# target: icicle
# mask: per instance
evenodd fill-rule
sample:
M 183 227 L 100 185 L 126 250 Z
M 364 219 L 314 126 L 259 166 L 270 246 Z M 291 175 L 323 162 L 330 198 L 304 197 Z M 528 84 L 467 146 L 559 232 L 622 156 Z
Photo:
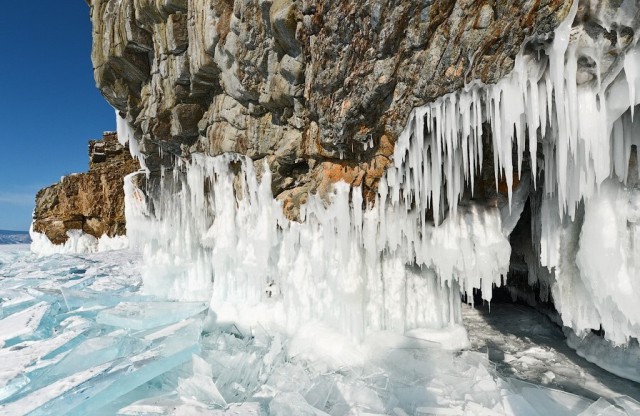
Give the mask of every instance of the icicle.
M 631 117 L 632 122 L 634 118 L 634 109 L 636 102 L 636 85 L 640 80 L 640 49 L 636 47 L 626 54 L 624 60 L 624 70 L 628 86 Z
M 116 117 L 117 135 L 119 143 L 124 146 L 128 143 L 131 156 L 139 161 L 142 169 L 148 172 L 145 162 L 145 155 L 140 151 L 138 142 L 135 137 L 135 132 L 128 121 L 120 116 L 118 111 L 116 109 Z

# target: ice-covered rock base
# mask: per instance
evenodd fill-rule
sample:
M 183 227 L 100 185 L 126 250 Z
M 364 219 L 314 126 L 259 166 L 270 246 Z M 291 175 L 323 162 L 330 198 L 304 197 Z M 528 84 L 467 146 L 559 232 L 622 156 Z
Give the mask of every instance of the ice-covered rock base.
M 272 197 L 269 170 L 256 172 L 250 158 L 228 154 L 217 157 L 193 155 L 189 163 L 178 160 L 171 177 L 162 177 L 154 190 L 146 194 L 134 185 L 135 173 L 125 179 L 126 209 L 130 243 L 145 253 L 143 273 L 144 291 L 155 296 L 183 300 L 209 300 L 212 313 L 221 325 L 233 323 L 245 333 L 253 327 L 260 326 L 292 334 L 309 321 L 319 321 L 358 341 L 373 331 L 388 330 L 402 334 L 415 329 L 454 329 L 460 322 L 460 284 L 467 290 L 481 286 L 491 292 L 492 285 L 508 268 L 510 246 L 501 229 L 500 211 L 496 208 L 476 206 L 460 207 L 458 215 L 448 218 L 438 226 L 424 222 L 417 228 L 416 213 L 403 203 L 394 208 L 383 185 L 375 205 L 366 207 L 360 190 L 337 182 L 327 200 L 313 195 L 301 209 L 301 222 L 292 221 L 284 217 L 282 206 Z
M 118 236 L 110 237 L 106 235 L 97 238 L 80 230 L 71 230 L 67 231 L 68 240 L 63 244 L 53 244 L 46 235 L 30 230 L 31 244 L 31 251 L 39 255 L 44 256 L 55 254 L 80 254 L 102 252 L 113 250 L 120 250 L 128 247 L 128 240 L 126 236 Z
M 239 416 L 342 415 L 554 415 L 637 414 L 640 404 L 625 396 L 596 402 L 579 396 L 498 376 L 485 354 L 472 352 L 452 353 L 423 338 L 420 332 L 402 335 L 386 331 L 371 332 L 359 344 L 325 324 L 309 322 L 290 337 L 256 326 L 250 334 L 242 334 L 234 327 L 204 330 L 207 305 L 200 302 L 168 303 L 140 293 L 139 256 L 126 251 L 80 255 L 56 255 L 41 257 L 13 248 L 0 248 L 0 326 L 4 344 L 0 348 L 0 415 L 179 415 L 198 414 Z
M 528 198 L 532 214 L 531 249 L 526 253 L 529 283 L 539 285 L 545 296 L 551 295 L 565 325 L 581 336 L 603 326 L 605 338 L 619 345 L 640 337 L 640 309 L 634 300 L 640 296 L 637 235 L 639 183 L 636 150 L 640 142 L 640 122 L 635 115 L 640 98 L 640 47 L 638 43 L 638 2 L 626 0 L 613 10 L 585 0 L 575 1 L 567 18 L 548 39 L 528 39 L 517 57 L 513 73 L 493 85 L 473 84 L 412 111 L 405 129 L 396 142 L 392 164 L 381 179 L 375 197 L 365 200 L 361 189 L 336 182 L 327 195 L 310 195 L 300 209 L 299 222 L 284 218 L 282 206 L 272 197 L 270 172 L 247 157 L 229 153 L 214 157 L 194 153 L 160 169 L 160 173 L 130 174 L 126 184 L 128 238 L 145 256 L 143 277 L 146 293 L 168 299 L 210 301 L 210 325 L 234 323 L 244 334 L 258 325 L 292 334 L 309 321 L 320 322 L 354 339 L 363 341 L 370 332 L 389 330 L 401 334 L 420 328 L 440 330 L 460 324 L 459 292 L 470 295 L 479 288 L 485 301 L 491 300 L 493 286 L 501 285 L 509 269 L 511 246 L 508 239 Z M 474 198 L 475 186 L 487 163 L 492 165 L 496 189 L 504 185 L 504 198 Z M 117 128 L 130 143 L 136 141 L 134 130 L 120 117 Z M 593 24 L 611 31 L 611 35 L 592 30 Z

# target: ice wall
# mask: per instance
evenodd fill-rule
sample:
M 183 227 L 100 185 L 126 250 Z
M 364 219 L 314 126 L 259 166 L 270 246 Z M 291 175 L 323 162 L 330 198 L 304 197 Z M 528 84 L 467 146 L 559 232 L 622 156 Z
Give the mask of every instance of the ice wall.
M 124 249 L 128 247 L 128 240 L 126 236 L 118 236 L 110 237 L 106 235 L 97 238 L 80 230 L 71 230 L 67 231 L 68 240 L 63 244 L 53 244 L 46 235 L 35 231 L 31 227 L 30 232 L 31 241 L 30 250 L 40 256 L 46 256 L 54 254 L 67 254 L 71 253 L 76 254 L 102 252 L 107 251 Z
M 380 183 L 374 205 L 364 204 L 361 190 L 336 183 L 328 202 L 314 195 L 301 209 L 301 222 L 285 220 L 281 207 L 271 194 L 269 171 L 255 172 L 252 161 L 240 155 L 227 154 L 213 158 L 193 154 L 189 161 L 178 159 L 171 172 L 154 181 L 150 193 L 135 187 L 135 174 L 126 180 L 127 218 L 130 242 L 144 250 L 147 261 L 144 276 L 146 291 L 175 299 L 211 299 L 211 308 L 219 322 L 233 321 L 242 328 L 271 324 L 292 332 L 303 323 L 316 319 L 358 338 L 370 330 L 387 329 L 403 332 L 418 327 L 443 327 L 460 322 L 458 292 L 481 288 L 484 299 L 490 300 L 493 284 L 500 284 L 509 267 L 510 246 L 507 238 L 526 200 L 527 191 L 512 205 L 514 179 L 520 177 L 527 154 L 531 170 L 531 193 L 537 192 L 533 238 L 535 265 L 530 265 L 530 283 L 542 280 L 550 289 L 565 324 L 579 333 L 603 324 L 608 338 L 619 343 L 639 335 L 640 310 L 633 307 L 632 299 L 638 294 L 636 260 L 635 210 L 627 209 L 622 213 L 602 207 L 612 201 L 611 189 L 634 196 L 638 192 L 622 185 L 629 182 L 632 148 L 640 139 L 634 108 L 640 101 L 640 50 L 637 37 L 618 34 L 615 59 L 598 40 L 585 35 L 582 26 L 572 26 L 580 5 L 576 0 L 566 21 L 557 28 L 552 38 L 529 40 L 517 57 L 513 73 L 494 85 L 474 84 L 413 111 L 394 151 L 394 163 Z M 506 210 L 476 203 L 460 204 L 465 188 L 471 189 L 484 161 L 483 140 L 491 143 L 495 181 L 506 182 L 510 204 Z M 637 2 L 625 0 L 614 12 L 591 16 L 614 33 L 632 24 L 638 13 Z M 617 230 L 598 233 L 595 229 L 614 221 Z M 595 7 L 588 1 L 580 7 Z
M 131 244 L 143 249 L 148 262 L 143 274 L 146 290 L 156 295 L 180 299 L 211 299 L 211 308 L 219 323 L 232 322 L 244 330 L 260 325 L 276 327 L 290 333 L 310 321 L 319 321 L 359 339 L 369 331 L 380 330 L 406 331 L 418 328 L 444 328 L 460 322 L 459 284 L 471 289 L 483 285 L 489 288 L 507 271 L 510 250 L 508 242 L 501 232 L 500 214 L 496 208 L 460 207 L 457 216 L 448 218 L 437 227 L 424 222 L 416 228 L 421 209 L 403 201 L 392 202 L 383 183 L 375 204 L 364 209 L 361 189 L 336 183 L 328 204 L 316 195 L 301 208 L 301 222 L 285 219 L 281 205 L 272 197 L 270 172 L 265 168 L 259 181 L 251 159 L 235 154 L 227 154 L 213 158 L 194 154 L 189 162 L 178 160 L 171 177 L 161 178 L 158 193 L 148 199 L 134 184 L 134 174 L 126 179 L 127 221 Z
M 564 323 L 579 334 L 601 326 L 605 329 L 605 337 L 619 344 L 640 336 L 640 310 L 632 300 L 639 295 L 637 260 L 638 254 L 636 201 L 638 197 L 637 162 L 633 149 L 640 144 L 640 125 L 634 115 L 640 102 L 637 92 L 640 85 L 640 49 L 636 35 L 624 37 L 622 29 L 637 26 L 639 11 L 638 2 L 624 1 L 616 10 L 598 14 L 598 2 L 575 2 L 568 18 L 555 32 L 551 41 L 526 44 L 516 60 L 513 73 L 494 85 L 472 84 L 462 91 L 443 97 L 433 104 L 415 110 L 395 152 L 395 171 L 390 171 L 392 199 L 421 199 L 423 204 L 431 203 L 436 217 L 443 216 L 441 199 L 446 198 L 449 216 L 454 216 L 466 182 L 473 189 L 474 173 L 481 169 L 483 122 L 489 125 L 496 183 L 501 179 L 506 182 L 510 200 L 514 178 L 520 177 L 524 157 L 528 151 L 534 190 L 539 196 L 534 207 L 533 244 L 536 250 L 530 265 L 529 281 L 549 288 Z M 602 36 L 592 38 L 580 24 L 572 27 L 578 8 L 618 37 L 616 43 L 608 46 Z

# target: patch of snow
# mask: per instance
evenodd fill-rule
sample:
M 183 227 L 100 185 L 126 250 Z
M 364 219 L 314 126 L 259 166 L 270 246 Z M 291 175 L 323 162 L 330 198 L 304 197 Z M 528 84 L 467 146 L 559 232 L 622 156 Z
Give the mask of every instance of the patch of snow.
M 111 237 L 104 235 L 99 238 L 93 236 L 85 233 L 81 230 L 67 230 L 68 240 L 63 244 L 53 244 L 45 234 L 40 233 L 30 230 L 31 242 L 31 251 L 41 256 L 46 256 L 54 254 L 80 254 L 100 252 L 116 250 L 121 250 L 128 247 L 128 238 L 125 236 L 119 236 Z

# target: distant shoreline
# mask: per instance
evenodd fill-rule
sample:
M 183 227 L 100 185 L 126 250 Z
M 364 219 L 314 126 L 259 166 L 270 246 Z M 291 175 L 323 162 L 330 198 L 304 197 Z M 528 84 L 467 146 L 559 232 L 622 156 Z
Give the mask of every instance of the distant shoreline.
M 4 230 L 0 230 L 0 245 L 31 244 L 31 239 L 28 231 L 18 231 Z

